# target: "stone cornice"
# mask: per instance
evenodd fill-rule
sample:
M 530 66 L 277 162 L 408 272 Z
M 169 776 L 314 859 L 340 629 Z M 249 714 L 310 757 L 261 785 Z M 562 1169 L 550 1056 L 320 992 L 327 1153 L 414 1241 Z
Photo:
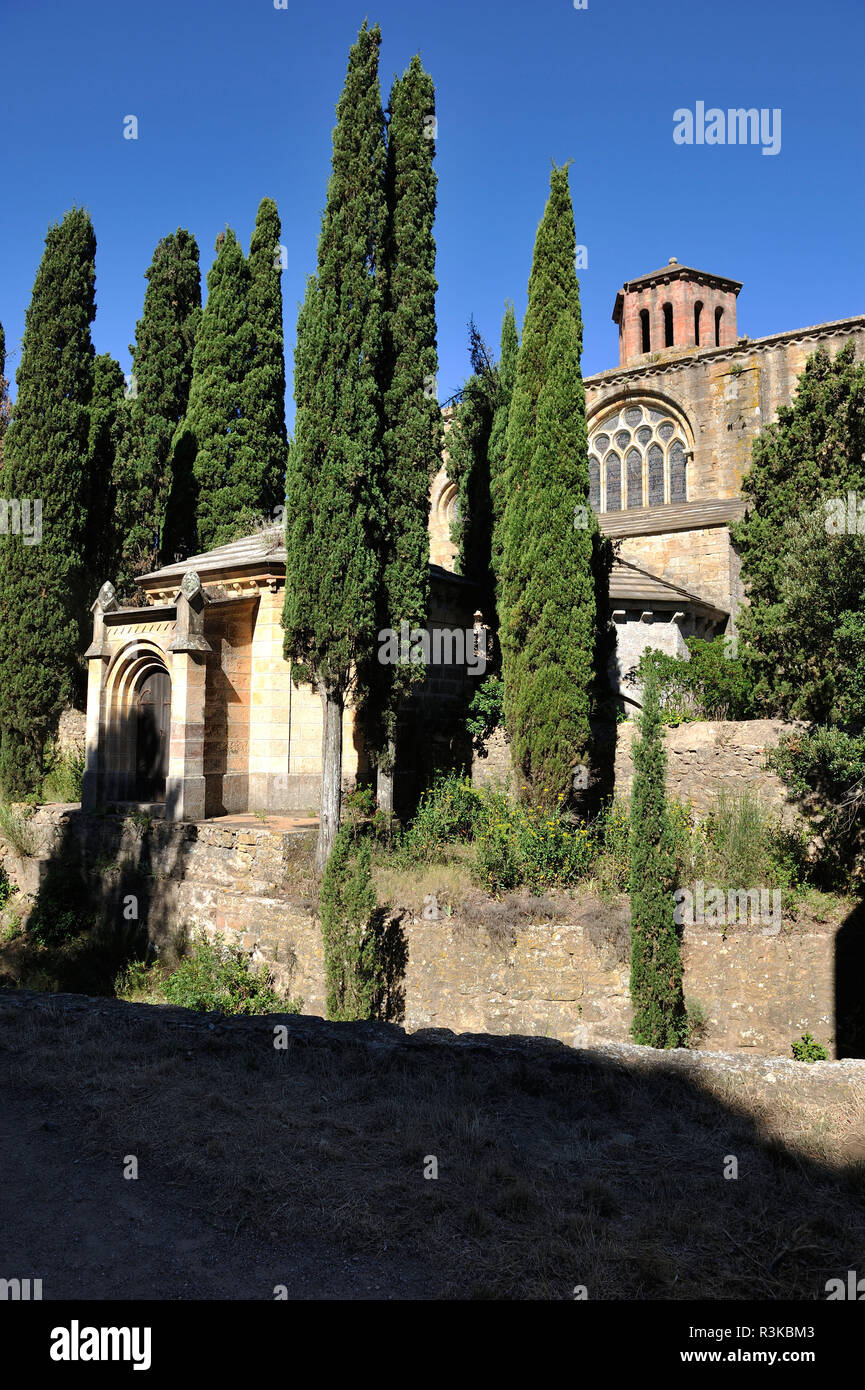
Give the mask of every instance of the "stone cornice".
M 753 351 L 766 349 L 786 342 L 814 340 L 837 335 L 842 332 L 865 332 L 865 314 L 849 318 L 789 331 L 756 339 L 740 338 L 736 345 L 724 348 L 695 348 L 678 356 L 666 358 L 660 353 L 657 360 L 623 367 L 611 368 L 584 378 L 585 388 L 597 386 L 601 387 L 632 379 L 641 381 L 691 368 L 694 364 L 726 359 L 730 360 Z

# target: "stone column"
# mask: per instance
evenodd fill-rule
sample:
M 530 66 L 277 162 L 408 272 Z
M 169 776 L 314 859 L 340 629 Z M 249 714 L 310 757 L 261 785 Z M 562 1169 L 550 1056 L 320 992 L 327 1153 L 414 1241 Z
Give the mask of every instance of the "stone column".
M 206 655 L 211 649 L 204 636 L 203 621 L 205 598 L 199 577 L 193 570 L 186 574 L 175 600 L 176 608 L 175 635 L 168 649 L 172 654 L 172 680 L 169 764 L 166 791 L 166 818 L 170 820 L 203 820 L 205 816 L 205 789 L 204 760 L 205 723 Z
M 120 606 L 112 585 L 107 581 L 102 587 L 91 609 L 93 616 L 93 641 L 84 655 L 88 662 L 88 673 L 85 768 L 82 781 L 82 810 L 94 813 L 104 796 L 105 774 L 103 740 L 107 734 L 106 703 L 106 683 L 111 653 L 104 627 L 104 613 L 117 611 Z

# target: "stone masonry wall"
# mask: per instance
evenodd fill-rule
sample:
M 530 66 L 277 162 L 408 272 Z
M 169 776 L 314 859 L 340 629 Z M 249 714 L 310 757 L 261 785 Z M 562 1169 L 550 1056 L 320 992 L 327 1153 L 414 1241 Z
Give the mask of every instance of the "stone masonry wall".
M 648 401 L 662 406 L 669 401 L 685 413 L 694 442 L 694 456 L 688 465 L 688 500 L 738 497 L 742 480 L 749 467 L 753 436 L 775 419 L 779 405 L 789 405 L 808 356 L 822 345 L 833 355 L 852 337 L 856 342 L 858 356 L 865 356 L 865 320 L 850 323 L 829 323 L 756 340 L 740 338 L 736 344 L 725 347 L 671 349 L 639 359 L 639 364 L 598 373 L 585 379 L 588 425 L 618 400 Z
M 123 902 L 133 893 L 152 941 L 165 952 L 180 926 L 220 934 L 272 969 L 279 986 L 301 1002 L 304 1014 L 325 1015 L 323 951 L 315 900 L 305 901 L 291 891 L 309 847 L 304 836 L 240 827 L 153 822 L 148 826 L 114 817 L 84 817 L 72 807 L 38 811 L 33 826 L 43 841 L 39 857 L 22 861 L 6 853 L 7 872 L 25 894 L 25 909 L 60 864 L 79 901 L 90 901 L 105 920 L 121 922 Z M 575 1046 L 628 1041 L 629 1015 L 627 905 L 574 901 L 567 921 L 535 921 L 499 932 L 457 921 L 402 920 L 408 950 L 403 1025 L 410 1031 L 431 1027 L 505 1035 L 547 1036 Z M 832 931 L 764 936 L 759 928 L 743 928 L 725 939 L 719 930 L 695 926 L 684 931 L 685 998 L 700 1002 L 707 1021 L 703 1047 L 789 1056 L 790 1043 L 808 1029 L 834 1053 L 834 969 L 836 942 Z
M 758 795 L 766 805 L 792 819 L 793 811 L 786 797 L 784 785 L 779 777 L 764 767 L 766 751 L 778 745 L 783 734 L 800 726 L 776 720 L 752 720 L 748 721 L 698 721 L 663 730 L 668 759 L 667 783 L 668 793 L 692 804 L 699 814 L 708 812 L 719 790 L 740 791 L 746 788 Z M 639 730 L 634 722 L 618 725 L 615 770 L 615 791 L 628 797 L 633 779 L 633 745 Z

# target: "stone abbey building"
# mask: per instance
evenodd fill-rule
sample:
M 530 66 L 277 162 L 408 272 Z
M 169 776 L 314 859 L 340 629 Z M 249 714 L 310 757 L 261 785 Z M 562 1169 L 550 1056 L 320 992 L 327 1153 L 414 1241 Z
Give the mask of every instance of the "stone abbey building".
M 637 698 L 630 674 L 646 645 L 682 655 L 686 637 L 731 631 L 743 594 L 728 524 L 744 514 L 741 487 L 754 437 L 792 397 L 806 358 L 821 345 L 833 354 L 852 338 L 865 359 L 865 315 L 752 340 L 737 337 L 738 282 L 689 268 L 672 259 L 665 267 L 626 282 L 616 296 L 612 317 L 619 330 L 619 365 L 586 379 L 591 499 L 605 533 L 620 543 L 609 595 L 618 638 L 615 677 L 624 698 Z M 282 652 L 281 616 L 286 561 L 280 531 L 264 532 L 156 571 L 139 581 L 149 600 L 143 608 L 122 608 L 108 583 L 95 601 L 93 642 L 89 648 L 85 809 L 112 802 L 164 803 L 167 818 L 194 820 L 246 811 L 313 810 L 319 795 L 322 716 L 320 698 L 307 687 L 295 687 Z M 479 630 L 473 586 L 454 573 L 455 549 L 450 538 L 457 491 L 443 466 L 433 482 L 430 501 L 431 628 Z M 352 782 L 365 759 L 353 710 L 345 709 L 344 776 Z M 461 675 L 445 667 L 430 670 L 430 698 L 447 699 Z

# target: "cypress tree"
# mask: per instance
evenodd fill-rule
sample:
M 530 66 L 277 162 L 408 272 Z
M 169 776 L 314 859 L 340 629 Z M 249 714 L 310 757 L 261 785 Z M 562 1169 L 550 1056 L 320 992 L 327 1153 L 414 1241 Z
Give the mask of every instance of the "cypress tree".
M 519 345 L 514 306 L 508 302 L 502 323 L 496 407 L 490 433 L 489 452 L 490 491 L 492 520 L 491 553 L 491 567 L 495 577 L 501 573 L 503 543 L 502 528 L 506 498 L 505 483 L 507 451 L 507 431 L 509 412 L 515 384 Z M 500 602 L 499 584 L 496 583 L 496 611 Z
M 24 534 L 0 537 L 0 724 L 4 733 L 0 755 L 0 783 L 7 796 L 28 794 L 37 788 L 42 772 L 44 744 L 61 707 L 83 694 L 83 666 L 77 655 L 83 650 L 87 612 L 86 511 L 90 495 L 90 408 L 94 376 L 94 353 L 89 329 L 95 315 L 95 237 L 89 214 L 76 208 L 50 228 L 26 317 L 21 361 L 16 375 L 18 394 L 5 442 L 3 496 L 21 503 L 42 502 L 41 543 L 25 544 Z
M 298 321 L 295 367 L 296 426 L 287 475 L 286 544 L 285 655 L 320 693 L 323 709 L 322 798 L 316 865 L 322 872 L 338 831 L 341 799 L 343 707 L 358 675 L 376 659 L 377 616 L 382 580 L 378 529 L 382 515 L 382 290 L 377 259 L 385 217 L 384 180 L 384 120 L 378 78 L 380 30 L 364 25 L 350 54 L 346 81 L 337 109 L 331 175 L 319 242 L 317 275 L 310 278 Z
M 457 547 L 456 571 L 474 581 L 478 586 L 481 610 L 490 619 L 490 599 L 493 589 L 491 561 L 492 514 L 490 492 L 490 443 L 499 395 L 499 372 L 491 351 L 472 318 L 469 322 L 469 354 L 472 372 L 462 388 L 446 438 L 448 477 L 458 485 L 457 517 L 451 528 L 451 539 Z
M 428 120 L 434 113 L 435 87 L 416 54 L 402 78 L 395 80 L 391 91 L 386 170 L 387 223 L 382 258 L 385 324 L 383 375 L 383 584 L 381 626 L 399 631 L 403 621 L 412 629 L 426 625 L 429 599 L 429 487 L 441 461 L 442 423 L 435 388 L 437 365 L 435 306 L 435 244 L 432 232 L 436 206 L 435 146 Z M 378 807 L 392 814 L 397 715 L 403 698 L 425 677 L 425 666 L 407 662 L 379 667 L 384 735 L 378 770 Z
M 251 517 L 261 511 L 260 479 L 252 453 L 246 406 L 246 377 L 253 360 L 253 331 L 249 313 L 249 267 L 234 232 L 229 228 L 217 238 L 215 261 L 207 277 L 208 295 L 196 335 L 193 356 L 193 372 L 186 414 L 175 435 L 172 451 L 172 491 L 163 528 L 162 553 L 172 554 L 175 550 L 209 549 L 236 537 L 239 516 Z
M 8 396 L 8 383 L 5 373 L 5 331 L 1 322 L 0 325 L 0 494 L 3 489 L 2 471 L 3 465 L 3 442 L 10 414 L 10 404 Z
M 187 408 L 192 372 L 193 347 L 201 312 L 199 252 L 196 240 L 187 230 L 181 229 L 159 240 L 145 276 L 147 281 L 142 316 L 136 326 L 136 343 L 129 348 L 133 358 L 132 381 L 126 416 L 127 422 L 115 467 L 117 557 L 115 581 L 120 593 L 132 590 L 135 578 L 173 560 L 173 553 L 160 552 L 160 540 L 172 487 L 172 441 Z
M 377 899 L 371 876 L 371 852 L 368 840 L 355 844 L 350 827 L 344 826 L 339 832 L 323 875 L 319 909 L 323 936 L 327 1011 L 329 1020 L 347 1021 L 370 1018 L 379 988 L 377 974 L 378 939 L 374 927 Z
M 666 752 L 663 742 L 656 672 L 651 671 L 646 680 L 639 738 L 634 749 L 634 777 L 631 794 L 630 855 L 631 956 L 630 988 L 634 1012 L 632 1035 L 637 1043 L 660 1048 L 672 1048 L 686 1043 L 687 1023 L 683 992 L 679 937 L 674 914 L 675 867 L 671 828 L 666 805 Z
M 588 761 L 590 744 L 589 716 L 595 673 L 599 607 L 606 603 L 596 570 L 597 522 L 588 505 L 588 469 L 585 394 L 580 371 L 582 327 L 575 263 L 574 223 L 566 167 L 552 170 L 550 197 L 536 239 L 527 310 L 508 421 L 501 546 L 502 644 L 505 719 L 514 758 L 536 803 L 553 807 L 572 797 L 571 771 L 575 764 Z M 576 507 L 584 509 L 576 525 Z
M 87 565 L 87 595 L 95 597 L 103 582 L 116 574 L 117 551 L 115 542 L 118 501 L 116 486 L 116 462 L 123 442 L 129 414 L 125 394 L 125 380 L 120 364 L 108 354 L 101 354 L 94 359 L 94 381 L 90 409 L 90 493 L 88 501 L 86 549 Z
M 285 372 L 281 274 L 278 256 L 281 228 L 276 202 L 265 197 L 259 206 L 248 259 L 249 273 L 249 314 L 254 345 L 253 358 L 244 383 L 244 414 L 247 422 L 249 451 L 255 474 L 258 513 L 272 515 L 276 507 L 284 504 L 287 449 L 285 414 Z M 241 515 L 236 523 L 239 530 L 246 519 Z M 250 525 L 256 520 L 256 515 L 249 515 Z

